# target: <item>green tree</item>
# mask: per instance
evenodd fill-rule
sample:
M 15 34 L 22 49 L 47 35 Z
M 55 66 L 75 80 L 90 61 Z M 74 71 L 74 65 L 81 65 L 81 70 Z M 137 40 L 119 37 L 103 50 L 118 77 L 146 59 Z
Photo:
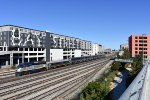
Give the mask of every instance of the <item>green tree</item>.
M 123 59 L 129 59 L 130 57 L 130 53 L 128 49 L 125 49 L 123 55 L 120 57 Z
M 106 89 L 106 84 L 103 82 L 99 83 L 101 82 L 90 82 L 87 87 L 83 90 L 81 96 L 80 95 L 80 100 L 104 100 L 104 98 L 107 94 L 109 90 L 108 85 L 107 83 L 107 87 Z
M 143 57 L 141 53 L 140 55 L 136 56 L 133 60 L 132 68 L 133 70 L 133 74 L 136 74 L 142 69 L 143 65 Z
M 140 55 L 139 55 L 135 57 L 134 57 L 132 65 L 132 71 L 130 72 L 126 81 L 126 85 L 128 88 L 129 85 L 134 79 L 140 71 L 142 69 L 143 65 L 143 57 L 141 53 Z
M 114 62 L 112 65 L 111 70 L 116 70 L 114 71 L 119 70 L 120 66 L 121 68 L 122 66 L 120 62 Z

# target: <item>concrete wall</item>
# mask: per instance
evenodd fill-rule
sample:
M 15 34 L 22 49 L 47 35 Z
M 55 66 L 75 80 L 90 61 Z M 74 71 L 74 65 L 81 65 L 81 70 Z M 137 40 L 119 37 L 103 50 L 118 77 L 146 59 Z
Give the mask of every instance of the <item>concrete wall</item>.
M 63 49 L 50 49 L 50 61 L 52 61 L 63 60 Z
M 81 57 L 81 50 L 75 50 L 75 57 Z

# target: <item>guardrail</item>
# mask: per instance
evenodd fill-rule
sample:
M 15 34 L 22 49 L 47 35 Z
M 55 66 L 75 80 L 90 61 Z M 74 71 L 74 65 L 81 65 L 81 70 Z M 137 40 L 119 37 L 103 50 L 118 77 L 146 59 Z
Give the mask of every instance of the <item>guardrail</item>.
M 147 71 L 144 81 L 141 93 L 139 100 L 149 100 L 150 98 L 150 93 L 149 95 L 150 91 L 150 63 L 148 63 L 147 67 Z
M 133 81 L 121 96 L 119 99 L 120 100 L 147 100 L 142 98 L 145 97 L 145 94 L 144 94 L 146 90 L 145 91 L 146 87 L 145 89 L 146 84 L 146 80 L 145 82 L 146 77 L 148 74 L 149 72 L 150 74 L 150 70 L 149 66 L 148 68 L 149 64 L 150 63 L 146 62 L 143 67 L 142 69 Z

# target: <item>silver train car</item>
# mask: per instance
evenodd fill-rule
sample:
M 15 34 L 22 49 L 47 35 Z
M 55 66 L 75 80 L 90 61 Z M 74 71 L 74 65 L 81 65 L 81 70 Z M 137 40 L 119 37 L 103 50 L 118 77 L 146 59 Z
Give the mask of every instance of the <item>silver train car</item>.
M 33 62 L 25 63 L 21 64 L 16 67 L 16 76 L 27 75 L 25 74 L 30 74 L 38 72 L 47 70 L 59 67 L 61 67 L 74 64 L 80 63 L 84 62 L 98 59 L 105 58 L 105 56 L 103 55 L 97 55 L 95 56 L 91 56 L 77 57 L 65 60 L 58 61 L 48 62 Z

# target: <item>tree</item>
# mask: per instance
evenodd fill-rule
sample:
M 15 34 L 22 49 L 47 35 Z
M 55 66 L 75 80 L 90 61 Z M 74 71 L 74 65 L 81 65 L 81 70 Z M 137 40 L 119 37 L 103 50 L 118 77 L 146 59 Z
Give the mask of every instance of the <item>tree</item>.
M 141 57 L 143 57 L 141 53 L 140 55 L 138 55 L 135 57 L 134 57 L 132 65 L 132 72 L 130 72 L 126 81 L 126 85 L 128 88 L 129 85 L 134 79 L 140 71 L 142 69 L 143 65 L 143 58 Z
M 130 57 L 130 53 L 128 49 L 125 49 L 123 55 L 120 57 L 123 59 L 129 59 Z
M 143 58 L 142 54 L 138 55 L 133 59 L 132 70 L 133 68 L 133 74 L 137 74 L 142 68 L 143 64 Z
M 122 66 L 120 62 L 114 62 L 112 65 L 111 70 L 116 70 L 114 71 L 119 70 L 120 66 L 121 68 Z
M 105 97 L 107 93 L 105 92 L 108 92 L 109 88 L 108 87 L 108 83 L 107 85 L 107 89 L 103 81 L 102 83 L 99 82 L 90 82 L 87 87 L 83 90 L 81 96 L 80 95 L 80 100 L 104 100 L 104 96 Z

